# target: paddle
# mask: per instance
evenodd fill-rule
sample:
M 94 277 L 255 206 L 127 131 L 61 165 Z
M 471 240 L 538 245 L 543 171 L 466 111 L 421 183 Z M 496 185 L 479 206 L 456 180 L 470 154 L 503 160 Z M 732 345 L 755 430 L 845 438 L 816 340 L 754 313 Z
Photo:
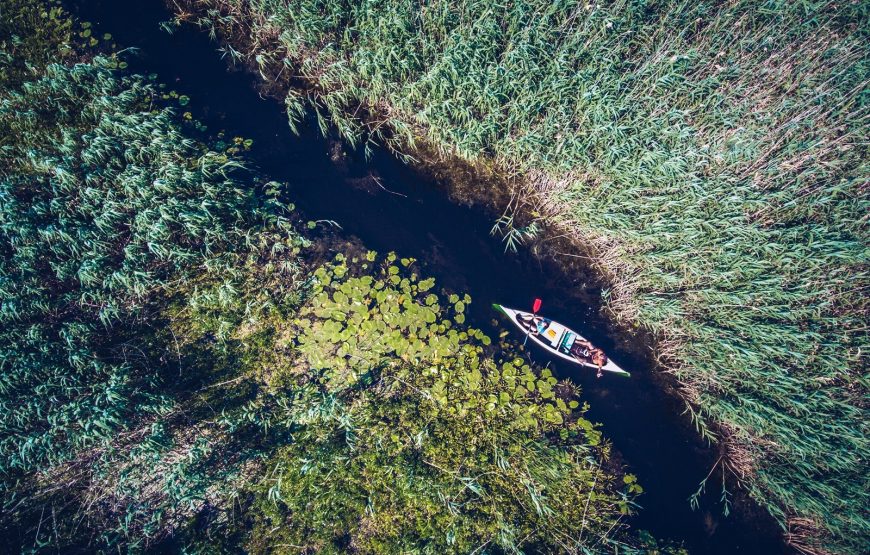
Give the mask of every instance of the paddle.
M 526 330 L 526 337 L 524 341 L 523 346 L 525 346 L 527 342 L 532 326 L 535 326 L 535 319 L 537 314 L 540 309 L 542 304 L 542 300 L 536 297 L 533 304 L 533 317 L 529 329 Z

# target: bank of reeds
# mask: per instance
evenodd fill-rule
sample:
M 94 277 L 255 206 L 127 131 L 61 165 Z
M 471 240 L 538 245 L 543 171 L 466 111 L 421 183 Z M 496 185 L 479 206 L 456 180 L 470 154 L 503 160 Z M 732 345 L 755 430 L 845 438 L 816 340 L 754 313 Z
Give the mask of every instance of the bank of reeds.
M 524 193 L 547 215 L 548 223 L 569 229 L 613 283 L 608 299 L 615 315 L 657 331 L 663 364 L 676 374 L 701 432 L 727 443 L 730 456 L 722 472 L 731 473 L 786 526 L 792 544 L 805 551 L 860 553 L 870 537 L 868 516 L 866 375 L 868 255 L 868 6 L 867 2 L 786 1 L 618 1 L 485 0 L 369 2 L 326 0 L 189 0 L 174 4 L 181 16 L 224 34 L 227 54 L 257 65 L 266 80 L 294 78 L 306 83 L 306 95 L 291 90 L 286 99 L 292 120 L 305 98 L 355 145 L 378 139 L 412 155 L 415 139 L 439 147 L 445 155 L 498 166 L 525 179 Z

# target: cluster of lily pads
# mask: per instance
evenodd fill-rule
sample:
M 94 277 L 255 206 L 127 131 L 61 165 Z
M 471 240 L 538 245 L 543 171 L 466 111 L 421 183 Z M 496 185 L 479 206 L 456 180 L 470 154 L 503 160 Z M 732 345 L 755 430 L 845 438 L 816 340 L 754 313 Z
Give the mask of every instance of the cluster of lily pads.
M 286 353 L 279 363 L 269 356 L 267 377 L 274 395 L 293 393 L 284 413 L 294 439 L 269 460 L 268 478 L 261 484 L 251 549 L 264 552 L 276 544 L 291 544 L 322 552 L 339 552 L 348 541 L 365 552 L 413 550 L 420 553 L 469 552 L 487 542 L 513 553 L 533 544 L 546 553 L 615 542 L 613 524 L 631 508 L 630 497 L 642 490 L 630 474 L 620 483 L 607 461 L 609 450 L 595 426 L 583 417 L 575 385 L 557 381 L 548 370 L 535 368 L 514 353 L 496 354 L 486 333 L 464 325 L 464 313 L 471 298 L 465 295 L 434 293 L 435 280 L 420 277 L 415 260 L 390 254 L 382 259 L 371 252 L 350 258 L 342 254 L 314 272 L 311 296 L 284 332 L 276 329 L 274 352 Z

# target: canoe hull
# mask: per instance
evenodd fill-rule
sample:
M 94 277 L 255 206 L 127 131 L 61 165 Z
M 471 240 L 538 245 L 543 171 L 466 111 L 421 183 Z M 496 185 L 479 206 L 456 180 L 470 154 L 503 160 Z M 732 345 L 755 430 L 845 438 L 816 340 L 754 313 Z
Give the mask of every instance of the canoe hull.
M 564 351 L 561 344 L 566 340 L 572 341 L 576 340 L 587 341 L 582 335 L 552 320 L 544 319 L 547 325 L 543 333 L 533 334 L 520 323 L 519 316 L 529 319 L 533 317 L 532 313 L 517 310 L 494 304 L 493 307 L 508 317 L 512 323 L 532 341 L 552 354 L 575 364 L 598 370 L 598 366 L 589 362 L 579 359 Z M 626 377 L 630 376 L 629 372 L 625 371 L 608 357 L 607 362 L 601 369 L 603 371 Z

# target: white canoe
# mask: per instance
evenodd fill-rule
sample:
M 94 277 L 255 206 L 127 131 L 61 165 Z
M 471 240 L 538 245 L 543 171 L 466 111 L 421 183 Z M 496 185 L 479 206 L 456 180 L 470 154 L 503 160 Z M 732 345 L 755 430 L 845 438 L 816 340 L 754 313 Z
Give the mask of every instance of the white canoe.
M 533 341 L 553 354 L 571 362 L 598 370 L 598 366 L 591 362 L 591 351 L 582 344 L 591 345 L 583 336 L 561 324 L 552 320 L 538 316 L 536 317 L 531 313 L 508 308 L 494 303 L 493 307 L 508 316 L 512 323 Z M 607 363 L 600 368 L 606 372 L 611 372 L 628 378 L 631 374 L 621 368 L 607 356 Z M 532 327 L 531 323 L 533 318 L 537 318 L 536 326 Z M 577 343 L 573 353 L 571 348 Z

